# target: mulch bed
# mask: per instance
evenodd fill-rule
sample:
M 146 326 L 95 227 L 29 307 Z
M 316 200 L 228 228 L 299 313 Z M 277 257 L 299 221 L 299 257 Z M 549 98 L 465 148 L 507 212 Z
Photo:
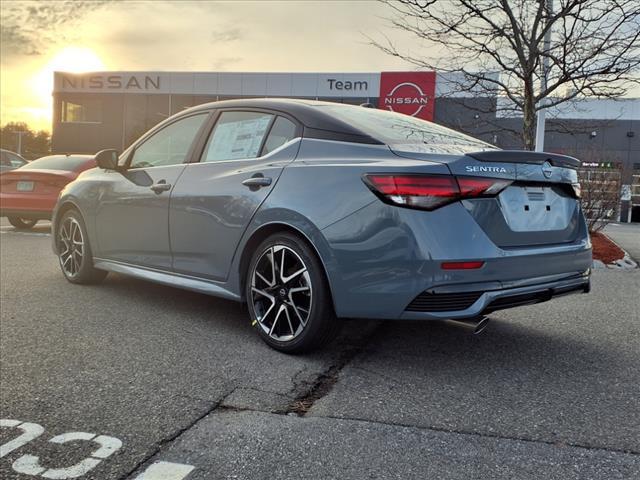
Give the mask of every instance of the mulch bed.
M 599 260 L 606 264 L 610 264 L 624 257 L 624 251 L 622 250 L 605 235 L 599 232 L 595 233 L 590 233 L 593 251 L 593 256 L 594 260 Z

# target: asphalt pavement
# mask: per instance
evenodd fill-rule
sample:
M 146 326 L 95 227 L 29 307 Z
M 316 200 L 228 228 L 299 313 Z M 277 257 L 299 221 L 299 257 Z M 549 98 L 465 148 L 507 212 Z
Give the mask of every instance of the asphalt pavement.
M 604 233 L 608 236 L 622 248 L 627 251 L 634 261 L 640 264 L 640 223 L 611 223 L 604 228 Z
M 406 322 L 346 321 L 343 335 L 327 350 L 309 356 L 287 356 L 269 349 L 252 330 L 243 307 L 234 303 L 112 274 L 99 286 L 79 286 L 66 283 L 52 254 L 46 224 L 32 233 L 17 233 L 2 220 L 0 233 L 0 419 L 0 479 L 54 478 L 176 480 L 183 479 L 406 478 L 631 479 L 640 475 L 640 271 L 594 271 L 592 294 L 567 296 L 544 304 L 495 313 L 485 333 L 476 337 L 441 325 Z

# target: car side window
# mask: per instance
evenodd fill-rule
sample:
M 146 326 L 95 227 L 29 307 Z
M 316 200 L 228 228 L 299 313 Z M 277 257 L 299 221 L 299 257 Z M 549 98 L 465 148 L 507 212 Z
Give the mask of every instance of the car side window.
M 194 115 L 174 122 L 156 133 L 135 149 L 131 163 L 129 168 L 141 168 L 174 165 L 180 164 L 184 162 L 190 147 L 200 128 L 208 116 L 208 112 L 202 114 Z
M 201 161 L 206 162 L 213 162 L 226 160 L 258 158 L 264 138 L 273 116 L 271 113 L 228 111 L 221 114 L 214 128 Z
M 19 167 L 24 165 L 25 161 L 15 155 L 7 154 L 9 158 L 10 165 L 13 167 Z
M 278 116 L 273 124 L 263 148 L 262 155 L 266 155 L 296 137 L 296 125 L 292 122 L 284 117 Z

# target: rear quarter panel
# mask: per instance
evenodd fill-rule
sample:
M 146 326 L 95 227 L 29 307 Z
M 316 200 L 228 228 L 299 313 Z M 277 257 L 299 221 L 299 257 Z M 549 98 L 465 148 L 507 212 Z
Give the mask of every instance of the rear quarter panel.
M 272 192 L 254 216 L 237 250 L 229 279 L 230 289 L 241 293 L 240 258 L 249 239 L 259 230 L 269 225 L 276 224 L 286 225 L 298 231 L 313 244 L 325 268 L 332 290 L 343 282 L 344 272 L 350 270 L 350 265 L 345 265 L 346 258 L 337 259 L 335 251 L 324 231 L 332 225 L 349 218 L 355 218 L 371 204 L 384 205 L 361 180 L 364 173 L 400 171 L 410 167 L 412 171 L 442 174 L 449 173 L 447 167 L 438 163 L 397 157 L 385 146 L 310 139 L 303 139 L 297 159 L 285 168 Z M 361 225 L 354 221 L 349 235 L 356 238 L 359 234 L 357 229 L 367 229 L 367 223 Z

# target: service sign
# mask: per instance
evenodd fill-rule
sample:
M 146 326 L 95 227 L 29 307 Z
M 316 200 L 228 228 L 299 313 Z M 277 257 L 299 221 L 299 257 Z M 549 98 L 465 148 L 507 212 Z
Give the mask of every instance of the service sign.
M 436 79 L 436 72 L 381 72 L 380 87 L 379 108 L 414 116 L 426 120 L 433 120 Z

